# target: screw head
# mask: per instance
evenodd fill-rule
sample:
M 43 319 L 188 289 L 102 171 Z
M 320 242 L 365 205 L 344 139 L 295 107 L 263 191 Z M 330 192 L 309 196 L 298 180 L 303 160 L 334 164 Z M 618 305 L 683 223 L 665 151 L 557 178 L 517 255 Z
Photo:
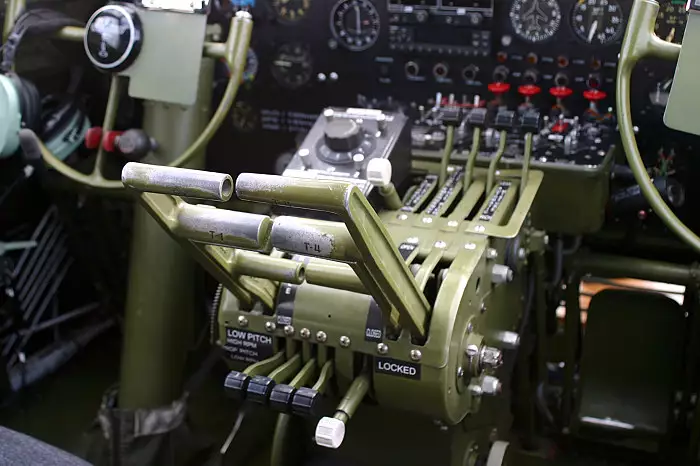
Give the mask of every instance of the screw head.
M 265 329 L 269 332 L 274 332 L 276 329 L 276 325 L 274 322 L 270 321 L 269 321 L 265 323 Z
M 442 249 L 446 248 L 447 245 L 446 242 L 442 241 L 439 241 L 434 244 L 434 247 L 438 249 Z
M 408 219 L 408 215 L 406 214 L 399 214 L 398 216 L 397 214 L 397 219 L 403 221 L 407 220 Z
M 489 248 L 486 253 L 487 258 L 490 259 L 494 259 L 498 257 L 498 253 L 496 249 L 494 248 Z
M 419 239 L 418 237 L 411 237 L 407 239 L 406 242 L 412 244 L 418 244 L 420 240 Z
M 289 336 L 293 336 L 295 332 L 294 326 L 288 325 L 284 327 L 284 331 L 285 335 Z
M 450 227 L 458 227 L 459 223 L 456 221 L 449 221 L 447 225 Z
M 303 328 L 300 330 L 300 334 L 301 338 L 305 339 L 309 339 L 311 335 L 311 333 L 309 329 L 307 328 Z
M 467 327 L 467 331 L 469 334 L 473 333 L 474 329 L 474 326 L 472 322 L 468 322 Z
M 410 351 L 410 358 L 414 361 L 420 361 L 422 358 L 422 352 L 419 350 L 415 349 Z
M 377 346 L 377 351 L 378 353 L 383 355 L 387 354 L 389 349 L 387 345 L 383 343 L 379 343 Z
M 247 327 L 249 323 L 248 319 L 244 316 L 239 316 L 238 319 L 238 325 L 241 327 Z
M 524 260 L 527 256 L 527 252 L 524 248 L 520 248 L 518 251 L 518 258 L 522 260 Z
M 466 347 L 465 352 L 465 353 L 468 357 L 472 358 L 477 356 L 479 352 L 479 348 L 476 344 L 471 344 Z
M 476 248 L 476 244 L 474 243 L 466 243 L 465 245 L 465 249 L 470 250 L 475 250 Z
M 346 348 L 350 346 L 351 342 L 350 338 L 346 336 L 341 336 L 339 340 L 340 346 L 344 348 Z
M 430 217 L 423 217 L 422 220 L 423 223 L 427 224 L 431 224 L 433 221 L 434 220 Z
M 327 340 L 327 335 L 326 333 L 322 331 L 318 331 L 316 335 L 316 340 L 322 343 L 325 343 Z

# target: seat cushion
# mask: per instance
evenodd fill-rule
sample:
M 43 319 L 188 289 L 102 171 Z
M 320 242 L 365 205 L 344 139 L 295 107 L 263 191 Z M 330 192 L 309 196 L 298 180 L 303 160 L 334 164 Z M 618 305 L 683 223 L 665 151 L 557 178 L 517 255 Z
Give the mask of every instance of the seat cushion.
M 26 435 L 4 428 L 0 426 L 0 466 L 33 466 L 37 465 L 48 466 L 91 466 L 85 461 L 47 444 Z

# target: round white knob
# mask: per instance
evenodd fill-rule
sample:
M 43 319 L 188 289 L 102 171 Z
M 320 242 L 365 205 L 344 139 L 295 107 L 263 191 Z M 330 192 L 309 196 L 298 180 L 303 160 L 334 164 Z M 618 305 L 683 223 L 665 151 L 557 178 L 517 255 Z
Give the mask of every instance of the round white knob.
M 345 424 L 341 421 L 334 418 L 324 417 L 318 422 L 315 433 L 315 440 L 317 445 L 329 448 L 336 449 L 340 447 L 344 439 L 345 433 Z
M 386 187 L 391 183 L 392 171 L 392 166 L 390 160 L 379 158 L 374 158 L 369 161 L 366 168 L 367 176 L 367 180 L 375 186 L 380 187 Z

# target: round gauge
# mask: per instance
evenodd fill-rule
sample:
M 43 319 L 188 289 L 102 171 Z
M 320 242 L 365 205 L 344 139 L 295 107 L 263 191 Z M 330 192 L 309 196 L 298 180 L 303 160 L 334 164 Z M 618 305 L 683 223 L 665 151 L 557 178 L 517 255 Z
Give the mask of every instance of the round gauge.
M 687 20 L 686 2 L 683 0 L 666 0 L 660 7 L 655 28 L 655 32 L 660 38 L 669 42 L 677 43 L 681 43 Z
M 590 44 L 597 45 L 602 45 L 607 44 L 619 38 L 623 32 L 624 26 L 624 22 L 622 9 L 617 0 L 577 0 L 577 1 L 572 13 L 572 26 L 575 33 L 580 39 Z
M 304 85 L 310 80 L 313 70 L 311 53 L 307 45 L 295 43 L 288 43 L 280 47 L 272 62 L 272 73 L 278 83 L 284 87 L 291 89 L 295 89 Z
M 509 14 L 512 26 L 516 34 L 528 42 L 535 43 L 544 41 L 551 38 L 555 34 L 559 28 L 561 23 L 561 11 L 557 0 L 515 0 L 512 6 Z
M 289 22 L 295 22 L 300 20 L 305 16 L 309 9 L 312 0 L 272 0 L 272 5 L 279 19 Z
M 332 33 L 339 43 L 351 51 L 362 51 L 368 49 L 377 41 L 380 31 L 380 18 L 376 8 L 370 0 L 342 0 L 334 6 L 331 16 L 331 29 Z

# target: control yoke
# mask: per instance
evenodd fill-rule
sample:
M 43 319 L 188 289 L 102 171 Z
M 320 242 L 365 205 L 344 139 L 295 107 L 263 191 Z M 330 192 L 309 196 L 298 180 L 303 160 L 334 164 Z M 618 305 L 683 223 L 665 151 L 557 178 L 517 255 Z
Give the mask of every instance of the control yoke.
M 182 167 L 192 160 L 194 156 L 202 150 L 211 139 L 226 117 L 236 97 L 242 78 L 253 26 L 252 16 L 248 13 L 240 10 L 232 20 L 228 40 L 224 43 L 204 42 L 203 54 L 208 57 L 224 59 L 231 71 L 228 83 L 221 101 L 210 121 L 198 138 L 179 157 L 169 164 L 170 167 Z M 79 183 L 101 190 L 117 190 L 124 189 L 124 185 L 118 180 L 107 180 L 103 175 L 105 151 L 100 144 L 92 173 L 84 174 L 71 167 L 59 159 L 35 136 L 38 145 L 45 163 L 63 175 Z M 113 74 L 102 129 L 105 135 L 113 130 L 117 115 L 119 101 L 123 91 L 123 77 Z M 57 34 L 60 39 L 78 42 L 84 39 L 87 30 L 77 27 L 65 27 Z
M 152 166 L 138 163 L 129 163 L 123 168 L 122 179 L 124 185 L 144 193 L 141 198 L 149 210 L 176 239 L 189 243 L 188 249 L 196 248 L 210 260 L 208 270 L 227 285 L 231 282 L 230 273 L 241 274 L 240 269 L 233 270 L 232 259 L 223 257 L 232 253 L 242 263 L 252 260 L 252 255 L 242 256 L 238 252 L 201 245 L 210 244 L 269 253 L 273 248 L 290 253 L 314 256 L 344 263 L 336 266 L 325 266 L 324 274 L 304 273 L 297 262 L 255 254 L 257 261 L 274 261 L 283 267 L 264 267 L 267 278 L 293 283 L 305 281 L 371 294 L 393 326 L 407 328 L 417 337 L 425 337 L 430 305 L 375 212 L 358 188 L 344 182 L 295 179 L 271 175 L 243 174 L 239 176 L 235 188 L 238 197 L 243 200 L 328 212 L 341 218 L 343 223 L 283 216 L 272 219 L 267 216 L 217 209 L 209 206 L 191 205 L 178 196 L 224 201 L 233 194 L 228 190 L 230 175 L 211 174 L 205 179 L 201 177 L 203 172 Z M 290 269 L 289 264 L 294 264 L 292 276 L 271 277 L 270 272 Z M 324 267 L 319 264 L 308 264 L 304 267 Z M 154 194 L 152 187 L 157 184 L 159 194 Z M 211 259 L 218 263 L 213 273 Z M 348 274 L 348 265 L 355 273 Z
M 645 197 L 653 209 L 670 230 L 697 252 L 700 252 L 700 238 L 681 221 L 666 204 L 647 173 L 635 137 L 631 111 L 630 96 L 631 74 L 638 61 L 646 57 L 654 57 L 670 60 L 678 59 L 682 46 L 664 41 L 654 34 L 654 30 L 660 5 L 654 0 L 635 0 L 630 16 L 619 59 L 616 89 L 617 108 L 619 128 L 628 163 Z

